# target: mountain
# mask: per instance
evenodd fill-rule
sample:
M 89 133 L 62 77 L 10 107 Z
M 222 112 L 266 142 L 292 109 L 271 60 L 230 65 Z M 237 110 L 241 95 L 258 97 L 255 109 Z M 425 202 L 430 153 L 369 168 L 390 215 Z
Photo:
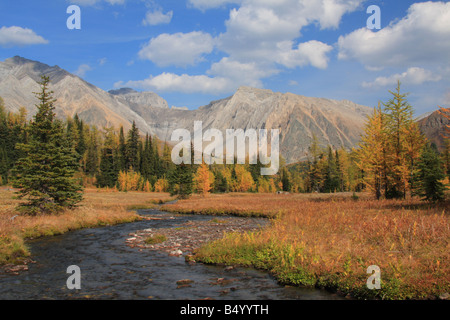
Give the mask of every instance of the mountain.
M 59 118 L 73 117 L 77 113 L 82 120 L 89 124 L 94 124 L 100 127 L 118 126 L 123 125 L 125 129 L 130 127 L 134 120 L 141 130 L 151 133 L 151 129 L 140 115 L 130 107 L 126 100 L 106 92 L 57 66 L 51 67 L 45 64 L 16 56 L 0 63 L 0 95 L 4 99 L 6 108 L 16 113 L 22 105 L 27 109 L 29 118 L 35 114 L 37 100 L 33 92 L 39 91 L 39 82 L 41 74 L 49 76 L 51 80 L 50 89 L 54 91 L 54 96 L 57 100 L 55 112 Z
M 25 106 L 31 115 L 35 112 L 36 99 L 32 93 L 40 88 L 36 82 L 40 80 L 40 73 L 50 76 L 55 98 L 57 99 L 56 112 L 59 117 L 71 117 L 77 113 L 81 119 L 87 123 L 99 126 L 111 126 L 129 128 L 131 122 L 135 121 L 141 132 L 156 135 L 162 140 L 169 141 L 174 129 L 187 129 L 193 132 L 194 121 L 203 121 L 203 130 L 212 128 L 221 130 L 225 136 L 225 129 L 279 129 L 281 134 L 280 139 L 280 152 L 289 164 L 305 158 L 314 134 L 322 146 L 332 145 L 336 148 L 352 148 L 358 143 L 368 114 L 372 112 L 371 108 L 359 105 L 346 100 L 341 101 L 319 98 L 313 98 L 287 93 L 274 92 L 270 90 L 247 87 L 241 87 L 230 97 L 212 102 L 195 110 L 186 110 L 182 108 L 169 108 L 167 102 L 155 93 L 147 92 L 138 92 L 129 88 L 124 88 L 107 92 L 56 66 L 52 67 L 42 63 L 15 56 L 0 63 L 0 93 L 8 110 L 17 111 L 20 106 Z
M 166 112 L 160 124 L 169 126 L 158 131 L 158 135 L 164 139 L 170 140 L 169 135 L 173 128 L 184 128 L 193 132 L 193 121 L 203 121 L 203 130 L 213 128 L 221 130 L 225 136 L 225 129 L 280 129 L 280 152 L 288 163 L 299 161 L 305 158 L 314 134 L 323 147 L 331 145 L 337 148 L 352 148 L 358 143 L 368 114 L 372 112 L 371 108 L 361 106 L 346 100 L 340 101 L 317 98 L 312 98 L 286 93 L 276 93 L 270 90 L 245 87 L 240 87 L 234 95 L 228 98 L 216 101 L 192 111 L 176 111 Z
M 439 150 L 443 150 L 445 146 L 444 141 L 444 136 L 446 128 L 450 125 L 450 120 L 445 117 L 437 111 L 436 111 L 424 117 L 418 121 L 420 130 L 431 142 L 435 143 Z

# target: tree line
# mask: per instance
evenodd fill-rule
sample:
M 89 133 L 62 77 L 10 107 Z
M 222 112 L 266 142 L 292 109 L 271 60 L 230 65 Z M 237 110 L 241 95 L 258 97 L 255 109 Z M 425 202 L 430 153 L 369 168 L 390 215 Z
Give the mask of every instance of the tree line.
M 35 94 L 39 101 L 38 111 L 31 121 L 27 121 L 26 108 L 21 108 L 18 113 L 6 112 L 0 97 L 0 184 L 11 184 L 19 189 L 19 197 L 30 199 L 24 207 L 44 211 L 56 210 L 61 207 L 72 207 L 81 200 L 82 186 L 91 186 L 116 189 L 121 191 L 167 192 L 184 198 L 195 192 L 203 194 L 229 192 L 256 192 L 265 193 L 282 191 L 287 192 L 322 193 L 370 191 L 379 199 L 404 198 L 417 195 L 434 202 L 443 199 L 445 187 L 442 181 L 449 172 L 449 147 L 440 154 L 422 134 L 413 118 L 413 110 L 400 90 L 400 83 L 388 102 L 379 104 L 367 121 L 360 145 L 352 150 L 334 149 L 330 146 L 321 146 L 315 135 L 309 148 L 307 160 L 288 166 L 281 157 L 279 173 L 274 176 L 260 176 L 261 164 L 196 165 L 192 164 L 175 165 L 171 160 L 171 149 L 168 144 L 151 135 L 142 136 L 134 121 L 127 132 L 122 128 L 100 128 L 86 124 L 76 115 L 63 121 L 56 119 L 54 108 L 55 101 L 48 87 L 51 79 L 43 77 L 41 83 L 41 91 Z M 442 114 L 450 114 L 445 108 Z

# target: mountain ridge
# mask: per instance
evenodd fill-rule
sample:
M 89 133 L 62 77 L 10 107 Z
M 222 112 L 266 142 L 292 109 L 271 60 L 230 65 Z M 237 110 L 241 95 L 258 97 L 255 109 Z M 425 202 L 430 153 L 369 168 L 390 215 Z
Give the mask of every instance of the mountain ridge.
M 280 139 L 280 152 L 289 164 L 306 158 L 313 135 L 317 137 L 322 146 L 332 145 L 335 149 L 342 147 L 349 149 L 358 144 L 366 118 L 374 109 L 356 104 L 348 100 L 339 101 L 330 99 L 309 97 L 288 93 L 274 92 L 269 89 L 261 89 L 245 86 L 239 87 L 234 94 L 226 98 L 216 100 L 194 110 L 186 110 L 178 108 L 170 108 L 163 98 L 152 92 L 138 92 L 131 88 L 114 89 L 107 92 L 57 66 L 52 67 L 43 63 L 16 56 L 0 63 L 0 95 L 4 98 L 6 109 L 16 112 L 21 105 L 26 107 L 30 117 L 34 114 L 37 101 L 32 93 L 38 90 L 39 86 L 36 82 L 40 80 L 41 73 L 50 76 L 52 89 L 57 102 L 55 111 L 60 118 L 73 117 L 76 112 L 84 122 L 102 127 L 113 126 L 117 128 L 121 125 L 128 129 L 134 121 L 142 133 L 156 135 L 160 140 L 170 141 L 172 131 L 176 129 L 187 129 L 193 132 L 194 121 L 202 121 L 204 130 L 214 128 L 223 132 L 227 129 L 279 129 L 281 134 Z

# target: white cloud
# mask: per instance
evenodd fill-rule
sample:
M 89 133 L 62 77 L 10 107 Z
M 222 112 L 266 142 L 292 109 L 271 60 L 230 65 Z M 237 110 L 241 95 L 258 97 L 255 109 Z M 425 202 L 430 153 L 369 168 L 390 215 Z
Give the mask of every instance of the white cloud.
M 344 14 L 354 11 L 364 0 L 252 0 L 188 0 L 192 6 L 201 10 L 215 8 L 228 4 L 237 4 L 241 6 L 230 10 L 229 17 L 225 24 L 227 30 L 214 39 L 210 34 L 201 32 L 162 34 L 150 40 L 139 52 L 139 58 L 152 61 L 159 66 L 171 66 L 186 67 L 202 61 L 215 48 L 226 55 L 218 62 L 212 64 L 206 75 L 194 75 L 166 73 L 139 81 L 131 81 L 126 84 L 152 90 L 162 91 L 197 92 L 214 94 L 228 93 L 242 85 L 257 87 L 263 87 L 262 80 L 282 71 L 282 67 L 289 68 L 305 67 L 310 65 L 323 70 L 328 67 L 329 55 L 333 48 L 328 44 L 315 40 L 299 43 L 302 28 L 315 23 L 322 29 L 337 28 Z M 186 81 L 183 85 L 180 81 Z
M 374 82 L 363 82 L 363 87 L 369 88 L 377 86 L 382 87 L 389 86 L 393 86 L 399 81 L 405 84 L 418 85 L 422 84 L 426 82 L 438 82 L 443 78 L 439 75 L 434 75 L 431 71 L 416 67 L 411 67 L 405 72 L 401 74 L 395 74 L 388 77 L 380 77 L 376 78 Z
M 118 82 L 114 85 L 116 88 L 125 86 L 126 87 L 130 87 L 159 92 L 178 92 L 192 94 L 192 93 L 213 94 L 219 94 L 229 92 L 234 85 L 229 79 L 218 77 L 209 77 L 205 75 L 194 75 L 194 76 L 185 74 L 181 75 L 177 75 L 172 73 L 163 73 L 157 76 L 151 76 L 145 80 L 122 82 Z
M 203 55 L 206 54 L 211 53 L 213 49 L 213 39 L 211 35 L 203 32 L 196 32 L 169 34 L 162 34 L 157 37 L 150 40 L 139 52 L 139 58 L 149 60 L 160 66 L 167 66 L 172 65 L 174 66 L 185 67 L 189 65 L 194 65 L 203 60 Z
M 102 66 L 107 62 L 107 58 L 102 58 L 98 60 L 99 65 Z
M 152 26 L 162 24 L 167 24 L 171 22 L 173 15 L 173 11 L 170 11 L 166 13 L 163 13 L 161 9 L 157 9 L 157 10 L 147 12 L 145 17 L 143 21 L 142 20 L 143 25 L 148 26 L 148 25 Z
M 36 34 L 33 30 L 16 26 L 6 27 L 4 26 L 0 28 L 0 46 L 5 47 L 22 46 L 40 44 L 47 44 L 49 41 L 40 36 Z
M 79 77 L 84 77 L 88 71 L 90 71 L 93 69 L 87 64 L 83 64 L 78 67 L 78 69 L 73 73 Z
M 405 66 L 434 63 L 440 65 L 448 64 L 450 57 L 450 3 L 431 2 L 415 3 L 409 8 L 407 16 L 400 20 L 377 32 L 364 28 L 359 29 L 345 36 L 341 36 L 338 42 L 340 59 L 354 59 L 369 67 Z
M 317 68 L 322 69 L 326 69 L 328 66 L 328 60 L 327 54 L 334 48 L 322 42 L 313 40 L 307 42 L 299 44 L 297 49 L 291 50 L 292 46 L 292 43 L 288 42 L 279 45 L 282 47 L 287 46 L 279 53 L 279 58 L 277 62 L 289 68 L 302 67 L 307 65 L 311 65 Z
M 268 62 L 291 61 L 296 56 L 303 54 L 302 50 L 308 50 L 308 45 L 293 50 L 293 45 L 300 36 L 302 29 L 311 24 L 318 24 L 321 29 L 337 28 L 344 14 L 356 10 L 363 0 L 320 0 L 316 1 L 306 0 L 282 0 L 278 1 L 260 0 L 244 0 L 240 8 L 231 10 L 229 18 L 226 22 L 227 30 L 218 37 L 218 45 L 219 49 L 229 54 L 232 59 L 242 61 L 261 61 Z M 315 66 L 324 66 L 324 60 L 322 56 L 318 61 L 314 61 Z M 313 62 L 310 58 L 305 61 Z M 303 62 L 299 64 L 304 66 Z
M 445 105 L 448 107 L 450 107 L 450 88 L 448 88 L 443 100 Z
M 254 62 L 244 63 L 234 61 L 229 58 L 225 57 L 219 62 L 213 64 L 210 69 L 207 73 L 216 77 L 224 78 L 228 79 L 235 84 L 232 88 L 233 90 L 238 88 L 239 86 L 244 85 L 258 88 L 263 87 L 261 80 L 262 79 L 275 74 L 279 71 L 269 66 L 262 67 Z

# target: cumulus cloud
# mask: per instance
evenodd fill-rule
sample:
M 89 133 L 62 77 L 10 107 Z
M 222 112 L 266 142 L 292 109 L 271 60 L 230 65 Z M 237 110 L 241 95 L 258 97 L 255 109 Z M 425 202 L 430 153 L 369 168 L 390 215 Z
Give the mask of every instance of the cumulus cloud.
M 363 0 L 321 0 L 317 1 L 299 0 L 266 1 L 254 0 L 244 0 L 241 7 L 231 10 L 229 18 L 226 22 L 226 31 L 218 37 L 218 48 L 230 55 L 232 59 L 241 61 L 286 62 L 286 66 L 296 67 L 305 65 L 309 62 L 314 62 L 314 66 L 326 67 L 325 60 L 322 53 L 331 51 L 329 46 L 323 44 L 320 52 L 321 56 L 317 61 L 310 58 L 305 59 L 305 55 L 310 56 L 307 51 L 313 46 L 318 47 L 319 42 L 311 42 L 297 47 L 293 46 L 296 39 L 300 38 L 302 29 L 310 24 L 317 24 L 322 29 L 337 28 L 344 14 L 356 10 Z
M 344 14 L 355 11 L 364 0 L 282 0 L 278 1 L 262 0 L 189 0 L 190 5 L 201 10 L 216 8 L 229 4 L 236 4 L 240 6 L 230 9 L 229 17 L 225 22 L 226 30 L 215 38 L 205 32 L 162 34 L 150 40 L 139 52 L 139 57 L 153 62 L 159 66 L 172 66 L 185 67 L 196 64 L 201 61 L 216 48 L 226 56 L 218 62 L 213 63 L 205 75 L 194 75 L 166 73 L 140 81 L 128 82 L 129 86 L 143 86 L 147 89 L 166 91 L 217 93 L 227 93 L 242 85 L 263 87 L 262 80 L 280 72 L 285 68 L 294 68 L 310 66 L 321 69 L 328 68 L 329 55 L 333 48 L 327 44 L 316 40 L 300 42 L 302 29 L 308 25 L 315 24 L 322 29 L 332 29 L 338 27 Z M 187 81 L 184 86 L 179 82 L 183 80 Z
M 307 65 L 311 65 L 317 68 L 322 69 L 326 69 L 328 65 L 328 58 L 327 54 L 334 48 L 320 41 L 313 40 L 311 41 L 299 44 L 297 49 L 292 50 L 292 43 L 288 42 L 284 44 L 280 44 L 281 47 L 286 45 L 286 49 L 280 51 L 279 58 L 277 62 L 289 68 L 302 67 Z
M 87 64 L 83 64 L 78 67 L 78 69 L 73 73 L 79 77 L 84 77 L 88 71 L 90 71 L 93 69 Z
M 140 50 L 138 55 L 142 59 L 150 60 L 159 66 L 167 66 L 171 65 L 183 67 L 190 65 L 194 65 L 202 60 L 204 55 L 212 52 L 214 46 L 213 43 L 213 39 L 211 35 L 203 32 L 196 32 L 184 33 L 162 34 L 155 38 L 153 38 Z
M 177 92 L 186 93 L 219 94 L 227 92 L 235 85 L 228 79 L 220 77 L 209 77 L 205 75 L 189 75 L 185 74 L 179 75 L 172 73 L 163 73 L 157 76 L 151 76 L 145 80 L 129 81 L 125 83 L 119 82 L 114 85 L 116 88 L 124 86 L 159 92 Z
M 442 65 L 447 64 L 450 58 L 450 3 L 431 2 L 415 3 L 409 8 L 407 16 L 400 20 L 377 32 L 372 31 L 366 28 L 362 28 L 339 38 L 338 43 L 340 59 L 351 59 L 356 60 L 369 67 L 374 68 L 393 66 L 404 66 L 434 63 Z
M 170 11 L 166 13 L 163 13 L 161 9 L 156 9 L 158 10 L 148 11 L 142 23 L 142 24 L 146 26 L 152 26 L 162 24 L 167 24 L 171 22 L 173 15 L 173 11 Z
M 33 30 L 16 26 L 6 27 L 4 26 L 0 28 L 0 46 L 5 47 L 22 46 L 40 44 L 47 44 L 49 41 L 40 36 L 36 34 Z
M 272 67 L 268 66 L 263 67 L 254 62 L 242 63 L 238 61 L 234 61 L 226 56 L 220 61 L 213 64 L 207 73 L 216 77 L 229 79 L 232 83 L 236 84 L 232 88 L 233 90 L 242 85 L 261 88 L 263 86 L 261 80 L 262 79 L 275 74 L 279 72 L 279 71 Z
M 378 86 L 378 87 L 393 86 L 399 81 L 405 84 L 418 85 L 428 82 L 436 82 L 441 80 L 442 76 L 438 75 L 434 75 L 431 71 L 421 68 L 415 67 L 410 67 L 406 72 L 399 74 L 395 74 L 388 77 L 380 77 L 376 78 L 374 82 L 363 82 L 362 86 L 368 88 Z

